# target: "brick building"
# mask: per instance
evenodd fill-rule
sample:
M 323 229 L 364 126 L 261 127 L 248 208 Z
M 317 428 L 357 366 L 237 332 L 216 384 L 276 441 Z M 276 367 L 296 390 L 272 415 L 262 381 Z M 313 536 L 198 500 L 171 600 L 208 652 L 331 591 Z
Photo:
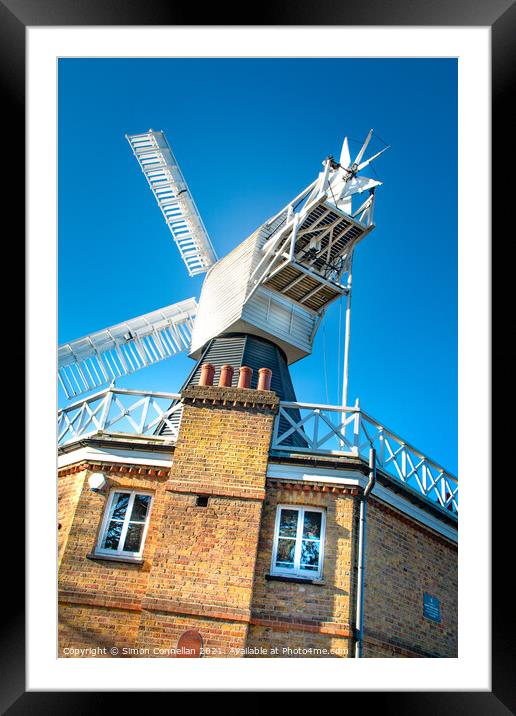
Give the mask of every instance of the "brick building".
M 364 160 L 373 130 L 352 163 L 346 138 L 338 162 L 327 156 L 316 179 L 228 254 L 218 260 L 164 132 L 151 131 L 126 137 L 156 198 L 190 274 L 206 273 L 199 301 L 189 299 L 65 344 L 59 350 L 59 379 L 68 398 L 83 394 L 186 349 L 197 362 L 178 394 L 142 393 L 112 387 L 68 406 L 59 413 L 59 647 L 61 656 L 157 656 L 202 654 L 206 656 L 453 657 L 457 655 L 457 528 L 458 490 L 456 478 L 364 412 L 361 407 L 312 405 L 297 402 L 288 366 L 311 354 L 315 335 L 329 304 L 346 297 L 343 398 L 346 404 L 352 258 L 356 246 L 374 229 L 373 209 L 379 181 L 360 174 L 385 148 Z
M 354 657 L 361 632 L 363 657 L 457 657 L 457 495 L 450 476 L 357 408 L 348 410 L 283 402 L 265 381 L 248 388 L 225 385 L 224 370 L 218 367 L 213 386 L 213 369 L 189 382 L 170 405 L 170 395 L 153 396 L 112 389 L 67 409 L 59 452 L 59 652 L 61 656 L 112 656 L 162 656 L 197 654 L 201 644 L 203 656 Z M 371 444 L 379 446 L 375 482 L 367 498 L 362 598 L 364 631 L 357 630 L 360 574 L 360 505 L 372 472 L 366 455 Z M 150 433 L 135 412 L 154 405 L 161 419 Z M 157 409 L 157 400 L 167 400 L 167 409 Z M 245 384 L 247 368 L 239 370 Z

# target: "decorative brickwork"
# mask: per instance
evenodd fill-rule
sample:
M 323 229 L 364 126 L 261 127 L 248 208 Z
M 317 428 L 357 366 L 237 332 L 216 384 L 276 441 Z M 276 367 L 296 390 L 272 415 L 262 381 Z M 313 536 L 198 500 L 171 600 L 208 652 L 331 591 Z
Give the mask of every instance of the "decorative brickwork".
M 152 466 L 108 463 L 100 461 L 90 462 L 82 462 L 78 465 L 71 465 L 59 470 L 59 485 L 61 485 L 63 476 L 71 475 L 85 470 L 90 471 L 99 471 L 105 473 L 112 473 L 118 475 L 144 476 L 153 477 L 168 477 L 169 470 Z

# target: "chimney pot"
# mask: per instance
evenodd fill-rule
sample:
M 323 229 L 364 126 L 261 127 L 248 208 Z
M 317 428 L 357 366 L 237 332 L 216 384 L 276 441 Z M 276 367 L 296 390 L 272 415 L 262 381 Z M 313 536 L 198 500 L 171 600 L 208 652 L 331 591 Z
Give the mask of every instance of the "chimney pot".
M 265 367 L 263 367 L 258 370 L 259 376 L 257 389 L 263 391 L 268 391 L 270 390 L 272 374 L 272 370 Z
M 234 373 L 234 368 L 230 365 L 222 365 L 219 380 L 218 387 L 231 387 Z
M 247 389 L 251 387 L 251 380 L 253 369 L 246 366 L 242 366 L 239 370 L 238 388 L 245 388 Z
M 209 363 L 206 363 L 201 366 L 201 373 L 199 383 L 200 386 L 212 386 L 215 372 L 215 366 Z

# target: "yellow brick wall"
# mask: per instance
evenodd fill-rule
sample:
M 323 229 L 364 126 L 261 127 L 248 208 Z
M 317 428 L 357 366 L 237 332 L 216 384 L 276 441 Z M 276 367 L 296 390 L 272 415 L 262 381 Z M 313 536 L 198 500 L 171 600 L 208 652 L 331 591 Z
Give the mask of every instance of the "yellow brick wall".
M 89 605 L 66 603 L 60 603 L 59 608 L 58 641 L 59 647 L 58 655 L 62 658 L 117 658 L 123 656 L 123 650 L 134 646 L 140 622 L 140 611 L 126 611 L 109 607 L 96 607 Z
M 355 513 L 355 499 L 354 495 L 334 492 L 326 486 L 289 485 L 285 487 L 269 483 L 263 513 L 253 592 L 252 612 L 254 621 L 259 623 L 251 626 L 248 642 L 249 647 L 265 646 L 269 642 L 274 648 L 295 646 L 304 648 L 325 649 L 328 653 L 315 655 L 347 657 L 350 645 L 352 630 L 355 587 L 355 573 L 353 568 L 355 557 L 354 531 Z M 266 578 L 270 571 L 277 506 L 283 504 L 322 507 L 326 513 L 326 530 L 322 582 L 317 584 L 270 580 Z M 270 656 L 285 656 L 281 651 Z
M 261 502 L 257 500 L 245 500 L 211 496 L 206 507 L 196 507 L 196 495 L 180 493 L 166 492 L 164 500 L 163 517 L 160 524 L 160 540 L 153 561 L 146 590 L 145 601 L 146 607 L 189 610 L 195 613 L 230 613 L 236 616 L 248 616 L 256 551 L 255 538 L 259 530 Z
M 364 601 L 364 657 L 427 657 L 432 656 L 457 657 L 457 584 L 458 570 L 456 545 L 421 525 L 370 498 L 367 511 L 367 538 Z M 438 624 L 423 616 L 423 592 L 434 594 L 441 602 L 442 623 Z
M 58 481 L 58 563 L 60 566 L 61 561 L 67 542 L 75 511 L 82 489 L 87 472 L 81 469 L 81 471 L 68 473 L 60 477 Z
M 109 475 L 107 479 L 108 485 L 107 489 L 101 493 L 95 493 L 89 489 L 88 483 L 85 479 L 77 505 L 65 552 L 59 570 L 59 591 L 77 595 L 97 597 L 103 595 L 112 600 L 121 600 L 139 601 L 145 592 L 147 584 L 150 565 L 155 551 L 158 535 L 158 527 L 163 508 L 164 478 L 143 478 L 136 476 Z M 141 489 L 153 493 L 154 497 L 143 556 L 145 560 L 144 565 L 120 563 L 114 561 L 94 560 L 88 558 L 94 551 L 110 491 L 121 488 L 130 490 Z
M 112 466 L 106 469 L 109 490 L 93 494 L 86 481 L 91 471 L 106 467 L 92 465 L 63 470 L 58 480 L 59 550 L 59 652 L 61 656 L 86 656 L 76 650 L 102 648 L 134 651 L 129 656 L 166 656 L 184 632 L 195 629 L 201 633 L 207 656 L 353 657 L 356 585 L 358 489 L 266 478 L 269 448 L 277 402 L 275 394 L 247 390 L 194 387 L 185 391 L 184 413 L 170 474 L 140 467 Z M 457 549 L 450 542 L 379 502 L 374 496 L 369 497 L 365 594 L 365 657 L 455 656 L 457 648 Z M 269 580 L 276 511 L 279 504 L 315 506 L 326 510 L 325 558 L 322 580 L 316 584 Z M 94 549 L 111 488 L 141 489 L 154 494 L 142 565 L 88 559 Z M 440 625 L 423 618 L 423 591 L 440 598 L 443 620 Z M 209 496 L 208 506 L 197 506 L 197 495 Z M 113 656 L 110 652 L 89 656 Z
M 82 486 L 73 514 L 67 517 L 71 525 L 58 572 L 59 606 L 59 654 L 66 656 L 63 650 L 78 647 L 86 641 L 91 645 L 97 632 L 101 642 L 114 638 L 113 645 L 133 646 L 136 635 L 134 626 L 140 619 L 141 602 L 146 590 L 150 568 L 159 535 L 159 523 L 163 508 L 165 477 L 142 477 L 137 474 L 111 473 L 107 475 L 107 488 L 99 494 L 89 490 L 87 478 L 93 470 L 86 470 L 81 474 Z M 144 564 L 133 564 L 121 562 L 89 559 L 94 551 L 109 495 L 112 489 L 140 489 L 153 493 L 153 502 L 143 555 Z M 69 474 L 59 476 L 58 481 L 68 482 Z M 129 621 L 131 629 L 127 630 L 122 626 Z M 122 627 L 116 634 L 117 619 Z M 106 620 L 111 626 L 104 630 Z
M 247 624 L 232 621 L 204 618 L 190 614 L 182 615 L 143 610 L 138 633 L 137 648 L 146 651 L 147 658 L 165 658 L 168 654 L 168 650 L 176 648 L 181 635 L 190 630 L 194 630 L 201 634 L 205 658 L 239 658 L 242 654 L 242 649 L 245 642 L 247 631 Z
M 348 638 L 342 638 L 319 632 L 301 631 L 294 626 L 290 626 L 285 629 L 282 625 L 266 626 L 251 624 L 247 644 L 247 658 L 349 658 L 352 653 L 352 640 Z
M 227 388 L 195 387 L 185 391 L 183 416 L 170 474 L 162 478 L 120 468 L 120 473 L 108 471 L 109 488 L 143 489 L 154 494 L 142 565 L 91 559 L 104 513 L 109 490 L 94 494 L 87 485 L 88 470 L 82 476 L 83 483 L 75 505 L 69 496 L 72 482 L 67 474 L 62 475 L 63 510 L 70 527 L 59 570 L 60 618 L 60 652 L 92 646 L 95 639 L 122 649 L 136 649 L 151 657 L 156 649 L 173 649 L 182 633 L 191 629 L 200 629 L 208 656 L 243 656 L 250 615 L 251 597 L 270 440 L 278 400 L 274 393 Z M 209 495 L 209 503 L 205 508 L 197 505 L 197 495 Z M 120 633 L 116 631 L 117 620 L 121 624 Z
M 274 393 L 211 387 L 193 387 L 183 393 L 184 409 L 172 467 L 166 486 L 165 507 L 159 529 L 160 536 L 143 602 L 144 617 L 138 643 L 143 646 L 152 633 L 152 644 L 169 644 L 170 635 L 176 637 L 183 630 L 199 628 L 208 649 L 213 650 L 205 656 L 235 656 L 244 649 L 250 612 L 254 572 L 270 442 L 275 412 L 278 401 Z M 197 495 L 209 495 L 208 505 L 202 508 L 196 504 Z M 154 626 L 144 629 L 143 623 Z
M 170 480 L 175 487 L 184 491 L 234 495 L 263 499 L 263 494 L 273 422 L 278 400 L 274 393 L 239 389 L 194 386 L 184 390 L 183 397 L 187 401 L 184 406 L 180 430 L 175 450 Z

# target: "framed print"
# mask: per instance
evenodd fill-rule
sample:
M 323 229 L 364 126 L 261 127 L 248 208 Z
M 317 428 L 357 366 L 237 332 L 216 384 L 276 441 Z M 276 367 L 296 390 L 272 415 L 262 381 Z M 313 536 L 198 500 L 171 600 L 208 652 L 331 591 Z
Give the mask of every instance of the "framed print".
M 111 5 L 2 1 L 3 82 L 10 112 L 4 145 L 10 166 L 9 201 L 27 215 L 27 439 L 26 536 L 26 599 L 16 590 L 23 582 L 21 547 L 11 556 L 21 574 L 9 591 L 11 628 L 4 631 L 5 710 L 14 714 L 36 709 L 64 712 L 92 703 L 98 691 L 300 691 L 395 692 L 397 712 L 502 713 L 514 708 L 508 598 L 497 562 L 491 591 L 491 555 L 503 555 L 504 502 L 490 473 L 490 217 L 506 226 L 510 202 L 490 188 L 490 131 L 505 144 L 493 154 L 493 177 L 507 169 L 512 129 L 506 104 L 513 84 L 514 7 L 508 2 L 476 7 L 395 5 L 290 11 L 265 9 L 258 23 L 225 22 L 208 10 L 203 25 L 190 24 L 190 12 L 148 1 L 117 13 Z M 22 127 L 26 126 L 27 202 L 21 200 Z M 495 507 L 491 548 L 490 503 Z

